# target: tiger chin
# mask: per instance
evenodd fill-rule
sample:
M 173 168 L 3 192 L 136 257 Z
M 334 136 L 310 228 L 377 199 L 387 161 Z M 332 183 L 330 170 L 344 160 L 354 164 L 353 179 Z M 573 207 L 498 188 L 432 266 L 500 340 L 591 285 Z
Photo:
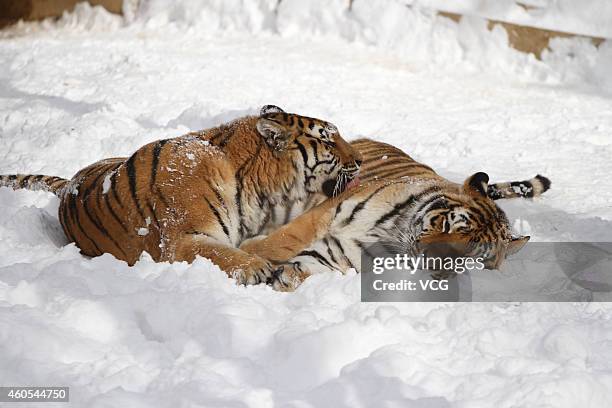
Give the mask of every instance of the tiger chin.
M 38 175 L 0 175 L 0 186 L 48 191 L 60 197 L 59 219 L 68 240 L 75 243 L 84 255 L 93 257 L 108 253 L 133 265 L 145 251 L 156 261 L 193 261 L 197 255 L 208 258 L 241 284 L 269 283 L 278 272 L 278 268 L 262 257 L 237 249 L 240 242 L 259 233 L 264 225 L 274 224 L 272 213 L 289 203 L 323 193 L 324 186 L 333 183 L 338 193 L 347 189 L 347 180 L 355 179 L 362 161 L 360 153 L 346 142 L 333 124 L 323 120 L 285 112 L 275 105 L 265 105 L 257 116 L 247 116 L 217 127 L 150 143 L 141 147 L 129 157 L 104 159 L 79 171 L 70 180 L 52 176 Z
M 290 222 L 265 236 L 249 239 L 241 245 L 243 249 L 261 256 L 275 263 L 286 265 L 285 270 L 276 276 L 275 288 L 282 290 L 291 290 L 298 286 L 305 278 L 314 273 L 339 271 L 344 272 L 352 268 L 360 272 L 362 251 L 370 244 L 376 242 L 396 242 L 401 252 L 416 254 L 431 251 L 483 259 L 486 268 L 495 269 L 501 266 L 506 257 L 519 251 L 530 237 L 514 235 L 504 212 L 493 200 L 504 198 L 532 198 L 550 189 L 550 180 L 540 175 L 528 181 L 489 184 L 489 176 L 482 172 L 475 173 L 460 184 L 446 180 L 429 167 L 418 162 L 402 151 L 388 144 L 362 138 L 350 144 L 362 153 L 364 160 L 359 178 L 363 181 L 360 186 L 318 203 Z M 438 271 L 435 276 L 444 277 L 445 273 Z

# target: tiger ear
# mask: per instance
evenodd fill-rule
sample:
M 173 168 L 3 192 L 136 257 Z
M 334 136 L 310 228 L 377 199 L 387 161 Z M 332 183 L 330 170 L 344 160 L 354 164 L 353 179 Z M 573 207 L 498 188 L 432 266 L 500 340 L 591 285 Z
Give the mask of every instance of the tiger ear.
M 279 107 L 275 105 L 264 105 L 260 110 L 260 116 L 261 116 L 272 113 L 285 113 L 284 110 Z
M 506 254 L 508 255 L 512 255 L 516 253 L 522 249 L 529 240 L 531 236 L 521 236 L 519 237 L 512 237 L 512 238 L 506 250 Z
M 487 197 L 487 193 L 489 177 L 486 173 L 482 172 L 478 172 L 467 178 L 463 184 L 463 188 L 464 192 L 472 196 L 477 197 Z
M 256 123 L 256 127 L 258 132 L 272 149 L 279 152 L 285 150 L 288 144 L 289 137 L 289 133 L 285 127 L 273 121 L 261 117 Z

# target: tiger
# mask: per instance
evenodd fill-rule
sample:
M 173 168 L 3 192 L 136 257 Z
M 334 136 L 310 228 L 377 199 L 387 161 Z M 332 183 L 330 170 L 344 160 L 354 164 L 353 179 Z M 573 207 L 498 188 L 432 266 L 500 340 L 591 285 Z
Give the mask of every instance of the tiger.
M 93 257 L 109 253 L 133 266 L 145 251 L 157 262 L 193 261 L 198 255 L 209 259 L 241 284 L 269 283 L 277 268 L 268 261 L 239 249 L 238 244 L 247 238 L 260 234 L 263 226 L 270 223 L 275 209 L 297 200 L 306 200 L 312 194 L 340 192 L 346 189 L 359 172 L 362 160 L 360 153 L 344 140 L 335 125 L 323 120 L 286 112 L 275 105 L 264 105 L 257 116 L 246 116 L 216 127 L 173 138 L 154 141 L 141 147 L 130 156 L 102 160 L 80 170 L 70 180 L 52 176 L 38 175 L 0 175 L 0 186 L 48 191 L 60 197 L 59 220 L 68 241 L 76 243 L 82 254 Z
M 392 145 L 371 139 L 363 138 L 349 142 L 363 157 L 364 163 L 357 179 L 352 182 L 367 183 L 378 180 L 417 176 L 422 178 L 427 177 L 437 178 L 443 180 L 432 168 L 411 158 L 407 153 Z M 518 198 L 531 198 L 538 197 L 549 189 L 551 184 L 550 180 L 546 177 L 539 174 L 528 180 L 495 183 L 488 186 L 487 193 L 488 197 L 494 200 Z M 308 199 L 289 202 L 286 206 L 276 208 L 272 218 L 275 222 L 270 222 L 264 227 L 262 234 L 267 235 L 275 230 L 279 223 L 283 225 L 289 223 L 291 220 L 327 199 L 333 196 L 333 191 L 328 188 L 321 193 L 313 194 Z
M 361 255 L 372 242 L 398 242 L 403 251 L 415 253 L 424 248 L 445 245 L 446 249 L 461 248 L 464 256 L 481 257 L 487 269 L 498 269 L 506 257 L 519 251 L 531 237 L 513 235 L 507 216 L 493 201 L 505 198 L 529 198 L 539 196 L 551 187 L 550 179 L 540 175 L 526 181 L 489 184 L 489 176 L 482 172 L 475 173 L 459 184 L 450 181 L 437 174 L 431 167 L 416 161 L 403 151 L 389 144 L 368 139 L 359 139 L 350 143 L 363 157 L 359 186 L 327 199 L 320 194 L 303 205 L 311 207 L 285 225 L 265 235 L 245 240 L 240 247 L 246 251 L 257 254 L 276 264 L 291 266 L 275 277 L 280 281 L 273 283 L 276 288 L 294 289 L 307 277 L 314 273 L 337 271 L 345 272 L 352 268 L 361 273 Z

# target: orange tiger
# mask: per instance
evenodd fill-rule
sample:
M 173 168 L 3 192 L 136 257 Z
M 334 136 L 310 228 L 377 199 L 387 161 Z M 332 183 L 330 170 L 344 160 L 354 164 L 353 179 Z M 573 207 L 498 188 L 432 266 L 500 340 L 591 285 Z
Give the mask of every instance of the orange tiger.
M 83 254 L 94 257 L 107 252 L 133 265 L 145 250 L 157 261 L 192 261 L 197 254 L 210 259 L 240 283 L 253 284 L 270 280 L 276 269 L 268 261 L 237 248 L 240 242 L 259 233 L 276 209 L 296 200 L 303 200 L 323 191 L 342 191 L 357 174 L 362 160 L 360 154 L 343 139 L 334 125 L 322 120 L 289 113 L 273 105 L 265 105 L 258 116 L 248 116 L 220 126 L 174 138 L 155 141 L 140 148 L 128 158 L 113 158 L 100 161 L 80 170 L 71 180 L 41 175 L 0 175 L 0 186 L 46 190 L 60 197 L 59 220 L 68 239 L 76 243 Z
M 482 257 L 486 268 L 499 268 L 507 255 L 517 252 L 530 238 L 513 235 L 504 211 L 494 203 L 494 199 L 538 196 L 550 188 L 550 180 L 539 175 L 529 181 L 489 184 L 489 176 L 480 172 L 469 177 L 461 184 L 451 182 L 440 176 L 429 167 L 414 160 L 401 150 L 385 143 L 364 139 L 350 143 L 361 154 L 364 160 L 360 174 L 361 185 L 326 200 L 320 196 L 304 202 L 306 207 L 317 202 L 321 202 L 268 235 L 247 240 L 240 247 L 246 251 L 257 254 L 277 264 L 291 265 L 278 275 L 274 285 L 281 289 L 294 288 L 309 274 L 337 270 L 344 272 L 350 268 L 361 270 L 361 255 L 368 244 L 375 242 L 398 242 L 404 252 L 413 253 L 427 247 L 443 247 L 451 251 L 462 251 L 461 256 Z

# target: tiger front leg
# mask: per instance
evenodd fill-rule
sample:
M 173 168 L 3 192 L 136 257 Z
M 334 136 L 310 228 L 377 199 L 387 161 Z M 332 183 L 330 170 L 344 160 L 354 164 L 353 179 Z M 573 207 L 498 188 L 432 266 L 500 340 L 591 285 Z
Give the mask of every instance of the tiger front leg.
M 240 246 L 241 249 L 249 253 L 258 255 L 273 262 L 284 265 L 327 233 L 336 211 L 337 199 L 329 199 L 324 202 L 302 214 L 287 224 L 280 227 L 266 236 L 258 236 L 243 241 Z
M 280 273 L 280 267 L 275 265 L 263 258 L 257 255 L 248 253 L 244 251 L 196 234 L 185 234 L 178 241 L 173 255 L 173 260 L 192 262 L 197 255 L 207 258 L 220 267 L 230 277 L 236 279 L 238 284 L 247 285 L 253 285 L 261 283 L 272 284 L 274 281 L 274 276 Z

